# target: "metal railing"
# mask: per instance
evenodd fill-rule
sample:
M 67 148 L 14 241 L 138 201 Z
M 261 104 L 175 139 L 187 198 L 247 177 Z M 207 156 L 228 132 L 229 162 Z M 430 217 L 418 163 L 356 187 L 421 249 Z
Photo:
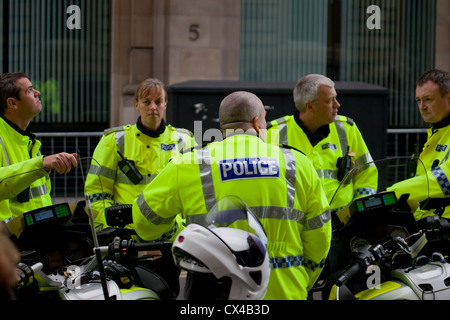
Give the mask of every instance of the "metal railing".
M 42 142 L 42 154 L 52 154 L 62 152 L 77 152 L 81 161 L 80 165 L 70 173 L 66 175 L 59 175 L 55 172 L 51 173 L 52 187 L 52 198 L 67 199 L 74 201 L 74 199 L 82 199 L 84 196 L 84 186 L 83 175 L 85 177 L 89 169 L 93 152 L 101 137 L 103 132 L 67 132 L 63 133 L 36 133 Z M 389 129 L 387 133 L 388 139 L 387 157 L 409 156 L 420 151 L 427 139 L 426 129 Z
M 52 198 L 66 201 L 71 204 L 75 204 L 75 202 L 84 198 L 84 179 L 89 169 L 93 153 L 103 133 L 104 132 L 64 132 L 62 133 L 36 133 L 42 143 L 41 151 L 43 155 L 48 155 L 62 152 L 77 153 L 80 160 L 77 168 L 75 168 L 68 174 L 64 175 L 60 175 L 53 170 L 51 174 L 52 188 Z
M 388 129 L 387 133 L 388 141 L 388 148 L 387 155 L 388 157 L 409 156 L 413 154 L 418 155 L 426 141 L 427 137 L 427 129 Z

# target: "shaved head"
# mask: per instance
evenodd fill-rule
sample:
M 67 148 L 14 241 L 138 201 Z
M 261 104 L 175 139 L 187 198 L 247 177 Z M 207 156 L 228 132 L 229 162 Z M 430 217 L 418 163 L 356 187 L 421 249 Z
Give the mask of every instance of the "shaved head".
M 219 113 L 220 126 L 222 127 L 230 124 L 247 123 L 251 123 L 256 116 L 261 119 L 265 117 L 265 112 L 264 107 L 260 99 L 255 95 L 249 92 L 242 91 L 238 91 L 231 94 L 226 97 L 222 102 L 220 106 Z

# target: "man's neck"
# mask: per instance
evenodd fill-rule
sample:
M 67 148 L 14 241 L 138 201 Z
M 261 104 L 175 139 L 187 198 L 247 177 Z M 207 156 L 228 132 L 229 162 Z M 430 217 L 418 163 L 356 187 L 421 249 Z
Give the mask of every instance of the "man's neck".
M 318 129 L 323 126 L 315 123 L 313 118 L 312 118 L 306 113 L 296 113 L 296 115 L 298 118 L 298 119 L 302 124 L 305 128 L 313 134 L 315 134 Z
M 328 136 L 330 132 L 329 125 L 323 125 L 315 130 L 315 132 L 311 132 L 302 120 L 297 110 L 295 116 L 295 120 L 297 124 L 303 131 L 306 135 L 310 142 L 312 146 L 315 146 L 321 141 Z
M 438 129 L 446 127 L 449 125 L 450 125 L 450 114 L 449 114 L 440 121 L 432 125 L 433 129 Z
M 8 121 L 16 126 L 21 130 L 24 132 L 26 131 L 31 121 L 32 120 L 25 120 L 10 114 L 6 114 L 2 117 L 4 118 L 8 120 Z

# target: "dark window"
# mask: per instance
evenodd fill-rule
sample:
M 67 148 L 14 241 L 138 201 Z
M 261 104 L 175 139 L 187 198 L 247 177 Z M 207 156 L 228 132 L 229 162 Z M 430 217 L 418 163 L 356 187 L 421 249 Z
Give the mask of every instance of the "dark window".
M 110 52 L 111 0 L 4 0 L 0 0 L 1 28 L 1 72 L 25 72 L 41 94 L 43 110 L 32 122 L 32 131 L 101 131 L 109 125 L 110 102 Z M 77 11 L 67 9 L 73 5 L 78 7 Z

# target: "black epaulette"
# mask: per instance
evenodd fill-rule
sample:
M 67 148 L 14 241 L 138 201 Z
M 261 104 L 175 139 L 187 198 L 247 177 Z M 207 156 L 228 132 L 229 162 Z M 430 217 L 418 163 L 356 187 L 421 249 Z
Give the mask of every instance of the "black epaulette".
M 178 132 L 183 133 L 192 137 L 194 137 L 194 135 L 190 130 L 182 128 L 172 127 L 169 125 L 171 128 Z
M 306 155 L 305 153 L 298 149 L 294 147 L 288 145 L 280 144 L 279 145 L 280 149 L 281 148 L 293 150 L 301 153 L 304 155 Z
M 206 147 L 209 143 L 206 143 L 201 146 L 198 146 L 198 145 L 181 151 L 180 154 L 185 154 L 191 152 L 195 150 L 200 150 Z
M 108 135 L 112 133 L 118 132 L 121 131 L 125 131 L 125 128 L 129 127 L 129 125 L 127 126 L 121 126 L 109 128 L 104 130 L 103 135 L 107 136 Z
M 271 128 L 275 125 L 277 125 L 277 126 L 283 123 L 287 123 L 285 122 L 287 121 L 285 117 L 280 117 L 280 118 L 270 121 L 267 125 L 267 130 Z
M 351 126 L 353 126 L 355 122 L 354 121 L 352 118 L 344 116 L 338 116 L 340 117 L 336 120 L 339 121 L 346 122 Z

